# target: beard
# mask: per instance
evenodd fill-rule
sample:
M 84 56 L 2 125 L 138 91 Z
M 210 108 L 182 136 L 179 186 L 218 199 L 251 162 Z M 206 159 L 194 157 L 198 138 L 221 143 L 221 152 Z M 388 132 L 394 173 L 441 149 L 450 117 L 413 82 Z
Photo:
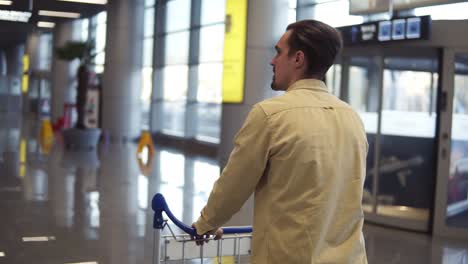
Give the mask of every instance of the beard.
M 270 86 L 272 90 L 277 91 L 282 91 L 283 89 L 277 85 L 279 84 L 276 83 L 275 76 L 274 74 L 270 85 Z
M 277 91 L 278 89 L 277 84 L 275 82 L 275 75 L 273 74 L 272 80 L 270 86 L 272 90 Z

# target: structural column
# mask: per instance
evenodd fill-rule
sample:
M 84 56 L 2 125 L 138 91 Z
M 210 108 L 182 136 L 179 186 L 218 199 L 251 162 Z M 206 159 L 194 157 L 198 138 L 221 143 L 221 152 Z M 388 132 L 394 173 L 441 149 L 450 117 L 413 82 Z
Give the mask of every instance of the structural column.
M 77 70 L 79 66 L 79 61 L 77 60 L 70 62 L 57 59 L 54 54 L 52 65 L 52 80 L 51 103 L 51 117 L 54 122 L 63 116 L 64 103 L 75 103 L 76 83 Z M 81 31 L 82 29 L 81 24 L 77 20 L 58 24 L 54 30 L 53 47 L 62 47 L 69 41 L 82 41 L 81 36 Z M 38 47 L 43 47 L 40 42 L 40 37 L 39 39 Z
M 9 111 L 16 112 L 21 112 L 22 100 L 21 82 L 22 72 L 22 60 L 24 53 L 24 44 L 18 44 L 6 50 L 7 70 L 7 83 L 9 92 L 8 99 L 7 107 Z
M 103 125 L 103 132 L 109 136 L 112 141 L 124 141 L 133 139 L 139 136 L 141 124 L 141 117 L 140 102 L 142 55 L 143 24 L 144 4 L 143 0 L 116 0 L 108 2 L 107 20 L 105 68 L 103 82 L 103 105 L 102 109 Z
M 262 101 L 264 99 L 274 96 L 277 92 L 272 91 L 270 87 L 272 76 L 272 68 L 269 64 L 275 53 L 274 46 L 284 32 L 288 24 L 288 0 L 256 0 L 254 1 L 248 1 L 248 12 L 246 58 L 244 100 L 243 104 L 223 104 L 221 128 L 221 139 L 219 151 L 220 166 L 224 167 L 233 148 L 233 138 L 243 123 L 247 114 L 255 103 Z M 231 219 L 231 223 L 240 225 L 247 224 L 245 221 L 251 221 L 253 204 L 250 199 L 240 212 Z

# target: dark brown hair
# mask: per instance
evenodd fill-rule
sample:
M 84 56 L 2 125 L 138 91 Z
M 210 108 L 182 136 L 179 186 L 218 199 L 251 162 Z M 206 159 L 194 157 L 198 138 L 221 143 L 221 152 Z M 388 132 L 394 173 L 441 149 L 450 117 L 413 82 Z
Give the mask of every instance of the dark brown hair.
M 342 41 L 341 34 L 334 28 L 322 22 L 314 20 L 302 20 L 288 25 L 287 30 L 291 30 L 291 34 L 288 41 L 290 55 L 300 50 L 304 53 L 308 66 L 307 75 L 323 78 L 326 73 L 334 61 L 336 56 L 340 51 L 342 47 Z

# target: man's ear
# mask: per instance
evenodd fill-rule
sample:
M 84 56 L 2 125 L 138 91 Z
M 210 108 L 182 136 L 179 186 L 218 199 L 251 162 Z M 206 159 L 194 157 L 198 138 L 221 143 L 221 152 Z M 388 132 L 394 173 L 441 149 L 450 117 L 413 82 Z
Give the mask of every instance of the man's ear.
M 296 67 L 298 67 L 299 68 L 304 66 L 305 64 L 305 55 L 303 51 L 300 50 L 295 53 L 295 61 Z

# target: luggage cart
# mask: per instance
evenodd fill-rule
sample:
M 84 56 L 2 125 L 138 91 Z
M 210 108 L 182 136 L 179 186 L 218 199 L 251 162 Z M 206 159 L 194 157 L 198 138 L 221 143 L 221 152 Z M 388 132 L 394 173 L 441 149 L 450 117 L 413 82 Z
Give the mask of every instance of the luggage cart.
M 204 239 L 199 239 L 208 242 L 198 247 L 192 237 L 196 237 L 196 230 L 180 221 L 173 215 L 168 206 L 163 195 L 159 193 L 152 198 L 152 208 L 154 212 L 153 225 L 154 230 L 152 264 L 169 263 L 190 263 L 219 264 L 224 263 L 228 264 L 235 263 L 249 263 L 252 227 L 228 227 L 222 228 L 225 235 L 219 240 L 209 242 L 214 238 Z M 179 228 L 186 233 L 181 235 L 176 235 L 173 231 L 167 220 L 163 218 L 162 212 L 165 212 L 166 216 Z M 163 235 L 162 230 L 167 227 L 170 233 L 169 235 Z

